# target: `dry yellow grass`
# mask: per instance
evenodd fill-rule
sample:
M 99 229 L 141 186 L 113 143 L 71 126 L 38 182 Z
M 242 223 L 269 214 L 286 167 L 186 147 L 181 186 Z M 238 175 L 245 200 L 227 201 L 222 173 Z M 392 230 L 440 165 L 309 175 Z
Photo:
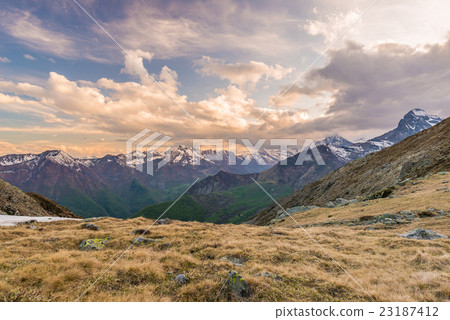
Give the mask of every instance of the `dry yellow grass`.
M 300 229 L 293 227 L 292 219 L 271 227 L 258 227 L 246 225 L 219 225 L 173 221 L 170 225 L 153 226 L 146 237 L 163 239 L 155 244 L 147 244 L 132 248 L 110 269 L 82 299 L 82 301 L 342 301 L 370 301 L 369 297 Z M 42 231 L 28 229 L 24 226 L 0 227 L 0 301 L 75 301 L 105 269 L 128 247 L 135 236 L 129 233 L 135 229 L 148 227 L 152 221 L 143 218 L 124 220 L 108 218 L 93 222 L 101 228 L 98 232 L 81 229 L 81 222 L 69 221 L 39 224 Z M 306 230 L 378 301 L 450 301 L 450 240 L 419 241 L 400 238 L 398 234 L 419 227 L 450 235 L 450 217 L 426 218 L 392 229 L 365 230 L 365 226 L 347 226 L 311 227 Z M 365 207 L 360 203 L 337 209 L 318 209 L 293 216 L 302 224 L 322 222 L 332 219 L 349 219 L 366 215 L 376 215 L 404 210 L 442 209 L 449 213 L 449 193 L 435 190 L 448 185 L 442 182 L 450 177 L 436 175 L 415 185 L 407 185 L 396 192 L 398 198 L 375 200 Z M 233 295 L 226 286 L 227 272 L 236 269 L 249 283 L 251 295 L 244 299 Z M 96 237 L 112 237 L 105 249 L 98 251 L 79 251 L 79 245 L 83 240 Z M 247 259 L 241 268 L 219 259 L 226 255 Z M 180 287 L 172 278 L 182 272 L 191 280 L 189 284 Z M 256 275 L 262 272 L 270 272 L 282 276 L 282 281 Z

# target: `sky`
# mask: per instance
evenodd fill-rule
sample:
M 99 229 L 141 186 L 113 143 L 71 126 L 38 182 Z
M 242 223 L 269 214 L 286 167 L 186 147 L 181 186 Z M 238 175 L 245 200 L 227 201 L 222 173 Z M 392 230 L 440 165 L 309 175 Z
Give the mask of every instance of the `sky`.
M 418 107 L 444 118 L 450 116 L 450 2 L 446 0 L 370 0 L 240 1 L 228 0 L 214 1 L 180 0 L 175 1 L 111 0 L 6 0 L 0 6 L 0 154 L 38 152 L 51 149 L 61 149 L 75 156 L 98 156 L 125 152 L 126 141 L 145 128 L 173 137 L 170 143 L 192 145 L 192 138 L 250 139 L 254 144 L 259 139 L 289 138 L 318 140 L 335 133 L 350 139 L 370 138 L 395 127 L 400 118 L 411 109 Z

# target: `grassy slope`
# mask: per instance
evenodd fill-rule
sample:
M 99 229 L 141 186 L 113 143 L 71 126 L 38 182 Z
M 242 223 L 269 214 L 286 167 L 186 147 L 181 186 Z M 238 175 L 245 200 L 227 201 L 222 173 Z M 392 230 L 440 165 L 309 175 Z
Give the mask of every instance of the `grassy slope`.
M 94 196 L 90 197 L 85 193 L 74 188 L 67 186 L 61 193 L 61 198 L 59 201 L 62 205 L 68 207 L 76 214 L 86 218 L 91 217 L 110 216 L 120 218 L 128 218 L 132 213 L 136 212 L 142 208 L 159 202 L 172 200 L 188 186 L 185 184 L 162 190 L 158 189 L 152 189 L 144 186 L 135 179 L 123 194 L 119 195 L 107 189 L 98 190 Z
M 364 301 L 370 300 L 300 228 L 294 228 L 292 221 L 287 220 L 278 225 L 263 227 L 244 225 L 221 225 L 193 222 L 174 221 L 168 225 L 153 226 L 148 237 L 162 238 L 158 243 L 134 247 L 103 276 L 82 300 L 89 301 Z M 0 227 L 0 301 L 73 301 L 127 248 L 134 236 L 129 233 L 136 228 L 146 228 L 152 224 L 152 220 L 141 218 L 126 220 L 106 218 L 95 222 L 101 228 L 98 232 L 81 229 L 81 222 L 69 221 L 41 224 L 42 231 L 28 229 L 24 226 Z M 420 227 L 450 236 L 450 216 L 430 217 L 395 226 L 391 230 L 382 224 L 373 225 L 378 228 L 372 231 L 364 226 L 347 226 L 311 227 L 306 230 L 378 301 L 450 301 L 450 240 L 419 241 L 400 238 L 398 234 Z M 450 212 L 449 193 L 437 190 L 448 186 L 449 175 L 436 175 L 415 184 L 409 184 L 396 191 L 398 198 L 373 200 L 367 206 L 357 203 L 346 207 L 330 209 L 319 209 L 293 215 L 302 224 L 396 212 L 400 210 L 421 210 L 429 208 L 441 209 Z M 224 284 L 228 271 L 235 269 L 250 283 L 251 295 L 245 299 L 234 296 Z M 82 252 L 78 248 L 81 241 L 93 237 L 112 237 L 105 250 Z M 227 255 L 247 258 L 242 267 L 233 266 L 220 258 Z M 184 286 L 179 286 L 172 280 L 177 273 L 184 273 L 192 281 Z M 277 273 L 283 280 L 258 277 L 256 273 L 267 272 Z
M 218 207 L 212 216 L 206 221 L 215 223 L 220 222 L 227 222 L 237 224 L 243 222 L 253 215 L 259 210 L 267 206 L 272 202 L 262 190 L 259 186 L 253 183 L 254 184 L 233 188 L 221 193 L 220 194 L 230 199 L 229 205 L 225 207 Z M 273 197 L 278 198 L 288 195 L 292 192 L 292 188 L 287 185 L 276 185 L 269 183 L 262 183 L 263 187 L 270 192 Z
M 176 203 L 165 216 L 169 218 L 184 221 L 193 221 L 219 223 L 233 223 L 237 224 L 245 221 L 259 210 L 265 207 L 271 203 L 271 199 L 255 184 L 236 187 L 226 191 L 212 193 L 206 196 L 185 196 Z M 172 202 L 163 203 L 149 206 L 142 209 L 132 216 L 133 219 L 140 216 L 155 219 L 161 215 L 164 211 Z M 292 188 L 287 185 L 276 185 L 264 182 L 263 186 L 276 198 L 288 195 L 292 192 Z
M 203 222 L 207 213 L 206 210 L 201 207 L 189 196 L 183 196 L 180 200 L 179 199 L 163 217 L 173 219 L 184 221 L 198 221 Z M 173 202 L 165 202 L 160 204 L 152 205 L 142 209 L 132 216 L 132 218 L 140 217 L 140 216 L 151 219 L 157 219 Z

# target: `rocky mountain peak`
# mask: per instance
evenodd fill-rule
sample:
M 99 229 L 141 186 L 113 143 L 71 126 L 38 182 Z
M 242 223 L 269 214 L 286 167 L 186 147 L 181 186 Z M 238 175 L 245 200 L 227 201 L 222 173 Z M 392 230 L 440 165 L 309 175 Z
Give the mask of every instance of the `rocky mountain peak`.
M 387 141 L 393 144 L 398 142 L 406 138 L 423 130 L 427 129 L 443 120 L 438 115 L 431 115 L 422 109 L 418 108 L 414 108 L 404 115 L 404 116 L 399 122 L 397 128 L 394 129 L 382 135 L 370 140 L 375 141 Z
M 352 144 L 353 143 L 339 135 L 335 134 L 336 135 L 329 136 L 322 140 L 324 143 L 324 144 L 333 146 L 338 147 L 346 147 L 352 145 Z

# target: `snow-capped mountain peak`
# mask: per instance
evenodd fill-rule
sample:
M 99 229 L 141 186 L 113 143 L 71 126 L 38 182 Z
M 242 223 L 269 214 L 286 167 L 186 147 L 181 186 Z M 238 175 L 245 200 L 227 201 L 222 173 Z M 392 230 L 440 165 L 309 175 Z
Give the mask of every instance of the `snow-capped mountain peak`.
M 329 136 L 322 140 L 326 145 L 329 145 L 337 147 L 346 147 L 351 145 L 353 143 L 339 135 L 335 134 L 336 135 Z
M 404 115 L 404 116 L 399 122 L 397 128 L 394 129 L 380 136 L 367 140 L 360 140 L 353 143 L 337 135 L 325 138 L 325 139 L 315 144 L 317 145 L 325 145 L 329 146 L 331 151 L 341 160 L 347 162 L 354 159 L 360 158 L 372 152 L 378 151 L 382 149 L 393 145 L 406 138 L 430 127 L 438 123 L 443 120 L 438 116 L 429 114 L 421 108 L 414 108 Z
M 396 143 L 410 136 L 428 128 L 442 121 L 440 117 L 436 115 L 431 115 L 422 109 L 418 108 L 414 108 L 404 115 L 404 116 L 399 122 L 397 128 L 394 129 L 378 137 L 374 138 L 368 141 L 388 141 L 391 145 Z

